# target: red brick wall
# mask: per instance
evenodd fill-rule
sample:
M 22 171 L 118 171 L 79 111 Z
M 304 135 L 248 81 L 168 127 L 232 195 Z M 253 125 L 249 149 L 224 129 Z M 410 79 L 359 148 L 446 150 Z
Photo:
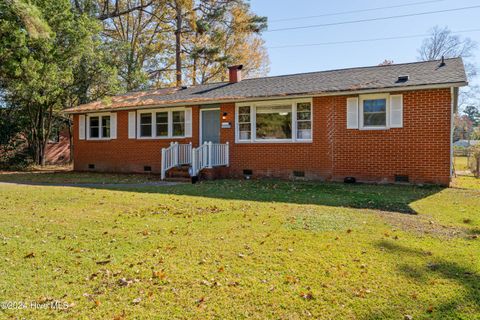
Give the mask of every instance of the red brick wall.
M 94 164 L 97 171 L 112 172 L 144 172 L 144 166 L 151 166 L 153 173 L 160 173 L 161 163 L 161 149 L 168 146 L 172 141 L 176 141 L 180 143 L 189 143 L 191 140 L 194 145 L 198 144 L 199 116 L 198 108 L 194 107 L 192 113 L 192 126 L 193 138 L 185 139 L 154 139 L 150 140 L 142 139 L 128 139 L 128 111 L 121 111 L 117 112 L 117 139 L 104 141 L 78 140 L 78 124 L 79 118 L 76 114 L 74 118 L 74 169 L 78 171 L 87 171 L 89 164 Z
M 255 176 L 265 176 L 291 178 L 294 170 L 303 171 L 308 179 L 341 180 L 350 175 L 361 181 L 374 181 L 393 182 L 395 175 L 408 175 L 412 183 L 425 183 L 448 184 L 450 175 L 450 119 L 451 97 L 450 89 L 430 90 L 401 92 L 404 96 L 404 127 L 386 130 L 352 130 L 346 128 L 346 96 L 318 97 L 313 99 L 313 143 L 283 144 L 235 144 L 235 129 L 222 129 L 222 142 L 230 141 L 231 147 L 231 164 L 228 174 L 241 177 L 244 169 L 252 169 Z M 233 124 L 234 118 L 234 104 L 223 104 L 221 112 L 227 112 Z
M 341 179 L 346 176 L 354 176 L 363 180 L 386 181 L 392 181 L 395 174 L 408 175 L 411 182 L 418 183 L 424 182 L 442 184 L 448 184 L 450 179 L 450 139 L 451 95 L 450 89 L 439 89 L 437 90 L 411 91 L 403 93 L 404 103 L 403 113 L 404 119 L 404 124 L 403 128 L 384 130 L 347 130 L 345 125 L 346 121 L 346 97 L 336 97 L 332 99 L 336 112 L 334 143 L 334 166 L 333 175 L 334 179 Z
M 410 182 L 448 184 L 450 167 L 450 114 L 451 98 L 450 89 L 437 89 L 433 90 L 413 91 L 404 92 L 404 128 L 381 130 L 346 130 L 346 96 L 319 97 L 313 98 L 313 143 L 273 143 L 235 144 L 235 107 L 233 103 L 221 105 L 222 113 L 227 112 L 227 121 L 232 123 L 232 128 L 221 128 L 221 141 L 230 143 L 230 168 L 221 171 L 222 175 L 241 177 L 244 169 L 252 169 L 255 177 L 266 176 L 270 177 L 291 178 L 294 171 L 304 171 L 307 179 L 334 180 L 342 180 L 347 176 L 353 176 L 359 180 L 392 182 L 395 175 L 409 175 Z M 112 141 L 79 141 L 75 130 L 74 148 L 75 170 L 87 170 L 89 162 L 95 164 L 98 170 L 125 172 L 142 172 L 145 165 L 151 166 L 154 172 L 160 172 L 160 150 L 169 144 L 171 140 L 140 140 L 128 139 L 128 111 L 119 111 L 118 117 L 117 139 Z M 193 144 L 198 146 L 199 115 L 198 108 L 194 107 L 192 119 Z M 78 125 L 78 115 L 74 123 Z M 188 141 L 178 139 L 179 143 Z

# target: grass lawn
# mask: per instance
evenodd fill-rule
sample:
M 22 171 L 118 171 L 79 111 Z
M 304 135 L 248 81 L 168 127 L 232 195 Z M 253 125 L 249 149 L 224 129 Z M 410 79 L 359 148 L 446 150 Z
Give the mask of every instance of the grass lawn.
M 456 171 L 469 171 L 468 158 L 469 157 L 463 156 L 458 156 L 454 157 L 454 166 Z
M 53 174 L 51 171 L 44 171 L 38 170 L 32 171 L 18 172 L 0 171 L 0 182 L 10 182 L 36 184 L 134 184 L 150 182 L 155 182 L 160 180 L 160 176 L 153 174 L 112 174 L 92 172 L 79 172 L 67 171 L 62 169 Z
M 146 186 L 141 188 L 122 186 L 91 188 L 0 184 L 0 319 L 47 319 L 53 318 L 76 319 L 266 319 L 403 319 L 406 314 L 416 319 L 480 319 L 480 182 L 472 180 L 467 188 L 455 188 L 297 183 L 270 181 L 221 181 L 163 187 Z M 41 306 L 58 300 L 63 309 L 34 309 L 29 305 L 32 301 Z M 28 303 L 26 308 L 15 311 L 6 307 L 5 301 Z M 41 178 L 58 182 L 57 174 Z M 17 177 L 27 183 L 27 176 Z

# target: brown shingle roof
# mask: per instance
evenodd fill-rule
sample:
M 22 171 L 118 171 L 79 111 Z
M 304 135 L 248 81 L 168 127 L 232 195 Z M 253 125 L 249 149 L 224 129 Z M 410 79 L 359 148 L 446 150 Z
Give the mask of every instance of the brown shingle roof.
M 238 101 L 259 98 L 318 95 L 338 92 L 363 91 L 382 89 L 395 89 L 435 85 L 447 87 L 453 85 L 459 86 L 466 85 L 467 81 L 462 58 L 445 59 L 445 65 L 441 66 L 440 61 L 417 62 L 413 63 L 344 69 L 251 79 L 247 79 L 237 83 L 230 83 L 226 82 L 201 85 L 184 88 L 171 88 L 129 93 L 108 98 L 66 110 L 69 113 L 75 113 L 137 107 L 160 106 L 165 106 L 181 104 L 199 104 L 214 103 L 222 101 Z M 398 81 L 398 76 L 409 75 L 409 80 L 405 82 Z

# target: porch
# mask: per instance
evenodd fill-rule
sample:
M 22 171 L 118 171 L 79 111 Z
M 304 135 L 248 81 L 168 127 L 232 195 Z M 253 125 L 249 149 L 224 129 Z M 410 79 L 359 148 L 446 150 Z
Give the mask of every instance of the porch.
M 165 181 L 167 172 L 175 168 L 188 166 L 188 175 L 193 178 L 198 176 L 202 170 L 229 166 L 229 144 L 228 142 L 224 144 L 208 141 L 195 148 L 192 147 L 192 143 L 186 144 L 180 144 L 177 142 L 172 142 L 168 148 L 162 148 L 161 155 L 161 179 Z

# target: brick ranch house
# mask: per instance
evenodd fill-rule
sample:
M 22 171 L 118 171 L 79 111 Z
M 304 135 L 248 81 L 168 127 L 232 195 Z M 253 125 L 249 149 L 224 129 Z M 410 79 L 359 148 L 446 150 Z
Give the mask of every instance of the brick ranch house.
M 80 171 L 125 172 L 150 172 L 166 174 L 173 168 L 183 165 L 188 167 L 193 177 L 209 172 L 217 177 L 268 177 L 342 181 L 347 177 L 354 177 L 357 181 L 429 183 L 449 185 L 452 171 L 452 118 L 457 106 L 459 87 L 467 85 L 463 61 L 459 58 L 446 60 L 356 68 L 241 80 L 241 66 L 229 67 L 229 82 L 130 93 L 79 106 L 66 111 L 74 116 L 74 169 Z

